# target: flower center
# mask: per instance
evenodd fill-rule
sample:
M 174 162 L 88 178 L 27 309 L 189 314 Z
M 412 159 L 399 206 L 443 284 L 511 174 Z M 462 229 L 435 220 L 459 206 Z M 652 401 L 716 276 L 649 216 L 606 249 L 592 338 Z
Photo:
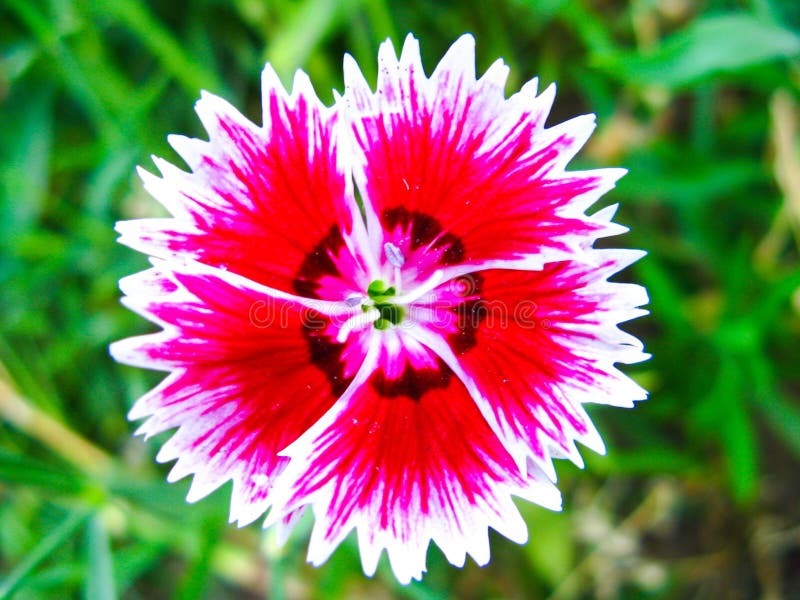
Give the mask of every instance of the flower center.
M 360 303 L 362 312 L 351 317 L 343 324 L 338 333 L 337 339 L 340 343 L 345 341 L 351 332 L 372 323 L 375 329 L 384 330 L 394 325 L 399 325 L 404 319 L 406 312 L 405 306 L 417 301 L 437 287 L 442 282 L 443 274 L 441 270 L 436 270 L 428 280 L 407 294 L 397 294 L 397 286 L 388 286 L 383 280 L 375 280 L 368 285 L 366 298 L 355 294 L 344 301 L 349 305 L 354 306 Z
M 378 316 L 373 322 L 373 326 L 377 329 L 381 330 L 386 329 L 391 325 L 398 325 L 403 319 L 405 311 L 402 305 L 392 302 L 396 298 L 397 291 L 395 286 L 388 286 L 381 280 L 375 280 L 367 287 L 367 293 L 368 297 L 361 307 L 363 312 L 374 315 L 376 310 Z
M 406 312 L 404 306 L 408 301 L 407 297 L 397 295 L 397 286 L 389 286 L 382 280 L 376 279 L 367 286 L 367 296 L 355 294 L 344 301 L 351 306 L 361 305 L 361 312 L 349 318 L 342 326 L 337 335 L 337 339 L 340 343 L 345 341 L 351 332 L 372 324 L 376 330 L 385 330 L 392 326 L 399 325 L 403 320 Z
M 399 248 L 388 241 L 384 246 L 387 261 L 393 268 L 394 285 L 390 285 L 380 279 L 375 279 L 368 285 L 365 296 L 355 293 L 348 297 L 345 301 L 349 306 L 354 307 L 360 304 L 362 312 L 351 317 L 343 324 L 337 335 L 337 339 L 340 343 L 345 341 L 351 332 L 371 324 L 378 330 L 385 330 L 402 322 L 406 314 L 405 306 L 417 301 L 440 284 L 443 275 L 440 270 L 435 271 L 429 279 L 407 294 L 401 294 L 402 275 L 401 270 L 406 261 Z
M 396 207 L 382 211 L 381 222 L 384 228 L 384 241 L 379 262 L 380 271 L 365 281 L 356 260 L 349 252 L 339 226 L 333 226 L 310 251 L 297 271 L 293 283 L 295 293 L 306 298 L 343 302 L 349 310 L 322 327 L 312 318 L 304 328 L 312 363 L 326 373 L 334 395 L 340 396 L 350 383 L 358 366 L 358 353 L 346 344 L 354 331 L 384 336 L 392 353 L 397 353 L 397 341 L 390 334 L 410 324 L 434 330 L 442 335 L 458 356 L 475 346 L 477 329 L 487 312 L 482 302 L 483 278 L 477 273 L 458 278 L 449 283 L 443 281 L 446 267 L 463 262 L 467 253 L 459 237 L 444 230 L 435 218 L 419 212 Z M 431 372 L 409 365 L 400 373 L 383 374 L 372 383 L 385 396 L 405 395 L 417 399 L 430 387 L 442 387 L 444 367 Z

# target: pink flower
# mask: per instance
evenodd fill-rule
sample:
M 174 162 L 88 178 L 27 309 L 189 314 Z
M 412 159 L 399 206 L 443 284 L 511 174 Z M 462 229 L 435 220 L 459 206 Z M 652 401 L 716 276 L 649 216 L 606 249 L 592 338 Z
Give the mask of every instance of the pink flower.
M 119 222 L 120 241 L 152 257 L 153 268 L 121 280 L 125 304 L 162 328 L 159 332 L 114 343 L 111 354 L 123 363 L 170 372 L 164 381 L 135 404 L 130 419 L 148 418 L 138 431 L 148 436 L 178 428 L 157 454 L 160 462 L 176 460 L 168 480 L 194 475 L 187 500 L 195 501 L 232 479 L 231 520 L 245 526 L 269 511 L 265 523 L 289 528 L 307 506 L 316 517 L 307 558 L 318 566 L 355 527 L 365 573 L 373 574 L 383 548 L 399 581 L 421 578 L 431 539 L 454 565 L 463 565 L 467 553 L 481 566 L 489 560 L 488 526 L 522 544 L 528 531 L 511 500 L 515 495 L 555 510 L 561 507 L 551 458 L 564 457 L 582 465 L 575 441 L 603 453 L 603 444 L 581 404 L 589 402 L 629 406 L 647 394 L 613 366 L 647 359 L 640 342 L 616 325 L 645 313 L 646 294 L 642 286 L 608 282 L 608 278 L 643 255 L 640 251 L 594 249 L 594 240 L 626 230 L 612 221 L 614 206 L 588 216 L 584 213 L 625 172 L 620 169 L 565 171 L 566 164 L 586 141 L 595 125 L 591 114 L 545 129 L 555 87 L 538 94 L 535 79 L 507 100 L 503 95 L 508 68 L 499 60 L 476 81 L 473 38 L 466 34 L 451 47 L 429 79 L 423 73 L 417 39 L 407 37 L 399 60 L 389 41 L 380 46 L 377 90 L 372 92 L 351 56 L 345 56 L 345 92 L 330 109 L 319 102 L 305 73 L 297 73 L 290 95 L 267 64 L 262 76 L 264 126 L 256 126 L 220 98 L 205 93 L 195 107 L 211 140 L 171 136 L 169 141 L 191 169 L 189 173 L 155 157 L 161 178 L 141 170 L 145 188 L 171 212 L 171 217 Z

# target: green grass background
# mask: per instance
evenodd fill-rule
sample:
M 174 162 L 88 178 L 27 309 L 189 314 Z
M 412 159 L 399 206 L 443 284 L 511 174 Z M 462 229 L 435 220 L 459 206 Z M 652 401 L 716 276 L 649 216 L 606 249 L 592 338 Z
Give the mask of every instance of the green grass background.
M 800 4 L 787 0 L 478 1 L 263 0 L 150 2 L 139 0 L 0 0 L 0 599 L 225 598 L 782 598 L 800 597 L 800 403 L 800 268 Z M 630 411 L 589 407 L 610 449 L 607 457 L 587 456 L 586 471 L 558 464 L 566 509 L 558 515 L 520 502 L 532 539 L 522 547 L 492 535 L 493 560 L 489 567 L 451 568 L 436 548 L 428 553 L 429 572 L 423 582 L 399 587 L 384 561 L 373 580 L 361 575 L 355 543 L 350 539 L 319 570 L 304 564 L 307 522 L 282 550 L 256 525 L 239 531 L 227 523 L 229 485 L 195 506 L 183 502 L 189 483 L 165 484 L 166 467 L 152 460 L 161 440 L 143 444 L 124 417 L 132 402 L 156 382 L 160 375 L 117 365 L 107 355 L 109 341 L 150 330 L 145 322 L 118 305 L 117 279 L 146 267 L 146 258 L 115 243 L 114 221 L 159 214 L 134 175 L 135 164 L 151 168 L 150 153 L 178 160 L 164 140 L 169 132 L 204 136 L 191 107 L 201 88 L 221 94 L 258 121 L 260 69 L 269 60 L 287 84 L 296 67 L 307 70 L 324 102 L 341 86 L 341 55 L 352 52 L 370 81 L 375 79 L 377 46 L 387 36 L 398 45 L 408 31 L 418 35 L 429 71 L 454 39 L 467 30 L 476 34 L 479 72 L 500 56 L 513 67 L 508 94 L 535 75 L 560 87 L 551 123 L 586 112 L 598 113 L 599 129 L 574 166 L 623 165 L 631 172 L 603 202 L 621 202 L 619 220 L 632 228 L 611 244 L 646 249 L 650 254 L 623 275 L 649 287 L 652 315 L 628 326 L 644 340 L 654 359 L 627 371 L 651 392 L 651 400 Z

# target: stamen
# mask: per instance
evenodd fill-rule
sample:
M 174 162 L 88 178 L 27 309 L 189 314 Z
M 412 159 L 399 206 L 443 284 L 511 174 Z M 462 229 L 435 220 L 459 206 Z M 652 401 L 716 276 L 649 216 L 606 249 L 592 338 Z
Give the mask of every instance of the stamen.
M 405 262 L 405 258 L 399 248 L 391 242 L 384 243 L 384 248 L 387 259 L 390 264 L 396 268 L 402 268 Z
M 363 327 L 371 324 L 377 319 L 381 317 L 381 313 L 377 308 L 373 307 L 364 312 L 356 314 L 348 319 L 339 330 L 336 337 L 337 342 L 344 343 L 352 331 L 363 328 Z
M 346 297 L 344 301 L 347 306 L 351 307 L 355 307 L 363 303 L 366 297 L 362 294 L 356 293 L 351 293 Z
M 394 284 L 395 290 L 399 293 L 401 290 L 401 286 L 402 280 L 401 269 L 398 267 L 394 267 L 394 280 L 395 286 Z
M 416 288 L 411 292 L 409 294 L 396 296 L 393 300 L 393 303 L 400 304 L 409 304 L 418 300 L 438 286 L 442 281 L 444 276 L 443 271 L 437 269 L 433 274 L 426 282 Z
M 399 293 L 401 289 L 401 269 L 404 265 L 405 259 L 399 248 L 391 242 L 386 242 L 384 245 L 384 250 L 388 261 L 394 268 L 394 280 L 395 288 Z

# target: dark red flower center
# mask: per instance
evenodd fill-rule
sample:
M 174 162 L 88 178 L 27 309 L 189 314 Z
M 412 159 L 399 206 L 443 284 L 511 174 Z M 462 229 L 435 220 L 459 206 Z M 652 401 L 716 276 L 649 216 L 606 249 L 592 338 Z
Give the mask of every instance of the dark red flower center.
M 311 362 L 325 373 L 336 396 L 341 395 L 353 379 L 354 374 L 344 375 L 344 353 L 351 327 L 368 325 L 377 330 L 386 330 L 402 324 L 406 318 L 413 318 L 415 302 L 426 308 L 428 314 L 438 314 L 443 317 L 419 324 L 436 330 L 437 323 L 449 322 L 445 337 L 456 355 L 464 354 L 475 345 L 476 332 L 484 317 L 481 299 L 483 280 L 479 274 L 472 274 L 445 282 L 425 298 L 404 294 L 427 281 L 441 268 L 462 263 L 466 254 L 464 245 L 458 236 L 444 230 L 440 223 L 430 215 L 398 207 L 385 210 L 381 215 L 384 228 L 385 252 L 379 262 L 396 275 L 396 281 L 389 276 L 373 280 L 365 290 L 351 290 L 352 294 L 346 299 L 331 297 L 330 282 L 347 279 L 340 270 L 345 261 L 354 259 L 342 256 L 348 252 L 340 228 L 333 227 L 305 257 L 294 278 L 294 289 L 299 295 L 309 298 L 342 301 L 361 308 L 342 327 L 346 329 L 343 335 L 330 334 L 333 328 L 305 326 L 304 334 L 308 342 Z M 430 389 L 447 387 L 452 373 L 438 357 L 435 366 L 416 367 L 408 363 L 399 374 L 388 375 L 380 369 L 369 381 L 384 397 L 403 396 L 418 400 Z M 400 290 L 400 282 L 412 289 Z

